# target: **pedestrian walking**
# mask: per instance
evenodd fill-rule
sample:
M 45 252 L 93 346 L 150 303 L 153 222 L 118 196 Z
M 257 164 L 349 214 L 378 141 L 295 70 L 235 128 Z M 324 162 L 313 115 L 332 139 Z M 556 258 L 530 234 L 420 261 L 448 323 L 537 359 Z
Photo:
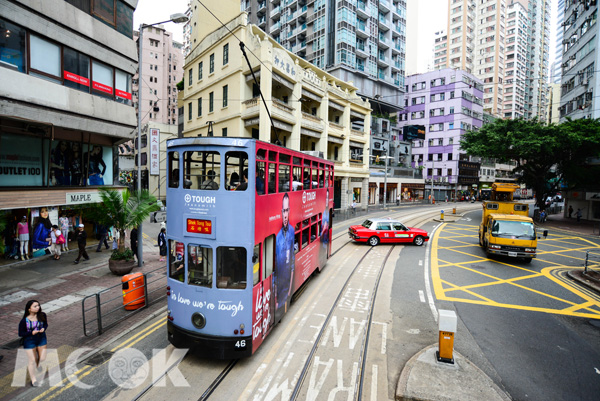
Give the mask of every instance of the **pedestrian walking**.
M 65 243 L 63 244 L 62 245 L 62 251 L 68 251 L 68 238 L 69 224 L 69 220 L 64 213 L 63 213 L 61 217 L 59 219 L 59 225 L 62 235 L 65 239 Z
M 21 260 L 29 259 L 28 255 L 29 237 L 29 228 L 26 216 L 23 216 L 21 221 L 17 225 L 16 233 L 20 242 L 19 247 L 20 256 Z
M 77 259 L 73 263 L 78 264 L 82 256 L 85 260 L 89 260 L 90 259 L 86 251 L 87 238 L 87 234 L 84 230 L 84 224 L 79 224 L 77 233 L 76 238 L 78 246 L 79 251 Z
M 113 251 L 118 249 L 118 244 L 120 236 L 120 233 L 118 229 L 114 228 L 113 229 L 113 234 L 112 249 Z
M 160 257 L 159 261 L 165 261 L 165 258 L 167 254 L 166 232 L 166 228 L 161 228 L 161 232 L 158 235 L 158 244 L 160 252 Z
M 545 210 L 541 210 L 540 213 L 539 217 L 540 221 L 540 223 L 544 223 L 546 220 L 546 214 Z
M 138 256 L 138 231 L 137 227 L 136 227 L 131 230 L 130 236 L 130 240 L 131 250 L 132 250 L 134 254 L 136 259 L 139 263 Z
M 400 204 L 401 196 L 400 194 L 397 196 L 396 203 L 398 207 Z
M 36 374 L 41 371 L 40 364 L 46 360 L 46 353 L 47 341 L 46 332 L 48 325 L 46 314 L 42 310 L 40 303 L 35 300 L 31 300 L 26 303 L 24 315 L 18 326 L 18 334 L 21 338 L 21 342 L 28 357 L 28 370 L 31 380 L 31 384 L 36 387 L 40 385 L 37 379 Z
M 108 248 L 109 250 L 108 240 L 107 242 L 108 233 L 108 229 L 105 225 L 101 224 L 97 225 L 97 229 L 99 237 L 99 242 L 97 247 L 96 252 L 101 252 L 101 249 L 103 242 L 107 250 Z
M 582 212 L 580 208 L 578 208 L 576 214 L 577 222 L 580 222 L 580 220 L 582 216 Z
M 573 208 L 571 204 L 568 209 L 568 217 L 571 218 L 572 218 Z
M 61 248 L 65 241 L 61 231 L 57 225 L 53 225 L 50 234 L 50 238 L 49 240 L 51 251 L 55 260 L 59 260 L 61 255 Z

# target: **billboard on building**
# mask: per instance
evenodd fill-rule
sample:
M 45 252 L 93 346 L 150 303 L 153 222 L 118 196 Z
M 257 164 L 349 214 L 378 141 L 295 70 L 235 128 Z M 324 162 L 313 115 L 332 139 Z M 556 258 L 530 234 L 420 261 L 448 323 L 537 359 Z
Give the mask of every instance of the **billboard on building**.
M 410 141 L 416 139 L 425 139 L 425 126 L 423 125 L 408 125 L 403 127 L 403 140 L 406 141 Z

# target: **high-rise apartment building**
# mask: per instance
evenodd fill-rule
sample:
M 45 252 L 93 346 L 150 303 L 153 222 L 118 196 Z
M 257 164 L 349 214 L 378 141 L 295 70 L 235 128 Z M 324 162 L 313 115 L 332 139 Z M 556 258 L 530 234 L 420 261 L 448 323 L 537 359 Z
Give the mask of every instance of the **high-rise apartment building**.
M 445 68 L 447 60 L 448 51 L 447 46 L 448 48 L 447 34 L 444 28 L 434 34 L 434 69 L 438 69 Z
M 142 45 L 143 55 L 142 59 L 143 64 L 140 68 L 142 75 L 141 80 L 136 73 L 133 81 L 134 103 L 137 108 L 137 95 L 140 85 L 143 91 L 142 100 L 140 107 L 142 118 L 142 125 L 150 121 L 165 124 L 177 124 L 177 83 L 182 80 L 184 60 L 182 49 L 183 45 L 172 40 L 172 34 L 164 29 L 161 25 L 144 28 Z M 139 32 L 135 31 L 134 35 L 136 42 L 139 37 Z
M 553 61 L 551 65 L 551 72 L 550 70 L 551 77 L 550 81 L 556 84 L 560 84 L 561 76 L 561 69 L 563 50 L 565 44 L 563 43 L 564 27 L 564 17 L 565 0 L 558 0 L 556 14 L 556 26 L 555 49 L 555 56 Z
M 529 41 L 529 21 L 527 8 L 519 2 L 514 2 L 508 6 L 508 14 L 506 36 L 506 41 L 507 45 L 506 50 L 505 76 L 504 91 L 503 117 L 508 118 L 523 118 L 526 114 L 527 60 Z
M 600 27 L 597 23 L 597 16 L 598 10 L 597 1 L 586 0 L 582 1 L 566 0 L 564 12 L 565 17 L 563 31 L 564 50 L 562 60 L 560 112 L 561 122 L 567 117 L 574 119 L 583 118 L 600 118 L 600 110 L 598 103 L 597 86 L 600 81 L 596 79 L 599 53 L 597 49 L 598 36 L 600 35 Z
M 405 70 L 406 18 L 406 0 L 358 0 L 354 2 L 328 2 L 324 0 L 244 0 L 241 9 L 248 12 L 250 22 L 258 26 L 288 50 L 338 78 L 359 88 L 359 94 L 393 106 L 401 103 L 403 94 Z
M 538 117 L 542 119 L 545 114 L 546 96 L 546 77 L 548 73 L 549 43 L 549 24 L 550 8 L 548 0 L 480 0 L 449 0 L 449 13 L 446 43 L 446 54 L 440 51 L 433 62 L 437 69 L 448 67 L 462 69 L 475 75 L 484 81 L 484 111 L 498 117 L 509 117 L 522 115 L 526 118 Z M 514 96 L 515 86 L 514 78 L 506 75 L 507 64 L 524 57 L 526 68 L 521 71 L 525 81 L 523 91 L 523 110 L 520 109 L 521 104 L 517 104 L 518 109 L 506 109 L 513 106 L 514 101 L 505 102 L 505 89 L 509 88 L 508 96 Z M 524 55 L 518 51 L 518 41 L 526 38 L 527 42 Z M 528 16 L 526 20 L 517 14 L 518 10 Z M 442 38 L 434 46 L 444 47 Z M 509 20 L 516 25 L 508 26 Z M 514 65 L 510 70 L 515 74 Z M 518 22 L 528 24 L 518 26 Z

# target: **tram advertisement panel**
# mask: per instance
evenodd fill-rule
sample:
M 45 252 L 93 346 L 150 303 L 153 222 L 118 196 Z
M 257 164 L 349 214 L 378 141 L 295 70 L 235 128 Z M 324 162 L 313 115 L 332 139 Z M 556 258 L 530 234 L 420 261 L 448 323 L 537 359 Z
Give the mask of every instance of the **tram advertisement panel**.
M 330 235 L 329 224 L 330 220 L 329 210 L 332 206 L 332 197 L 329 193 L 333 188 L 321 188 L 312 190 L 298 191 L 256 197 L 255 228 L 255 243 L 259 243 L 271 235 L 276 235 L 275 258 L 274 289 L 276 306 L 278 310 L 284 306 L 287 300 L 313 272 L 317 266 L 323 266 L 327 258 Z

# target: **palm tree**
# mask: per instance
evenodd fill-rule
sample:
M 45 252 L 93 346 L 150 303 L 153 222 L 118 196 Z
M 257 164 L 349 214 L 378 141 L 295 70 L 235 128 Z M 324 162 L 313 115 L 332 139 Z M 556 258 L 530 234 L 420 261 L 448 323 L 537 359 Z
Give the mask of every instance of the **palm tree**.
M 98 223 L 108 226 L 112 226 L 119 231 L 118 253 L 125 252 L 125 231 L 139 226 L 151 213 L 160 209 L 156 199 L 146 190 L 131 192 L 127 189 L 122 190 L 118 190 L 107 188 L 100 188 L 100 196 L 103 203 L 96 204 L 92 210 L 92 218 Z

